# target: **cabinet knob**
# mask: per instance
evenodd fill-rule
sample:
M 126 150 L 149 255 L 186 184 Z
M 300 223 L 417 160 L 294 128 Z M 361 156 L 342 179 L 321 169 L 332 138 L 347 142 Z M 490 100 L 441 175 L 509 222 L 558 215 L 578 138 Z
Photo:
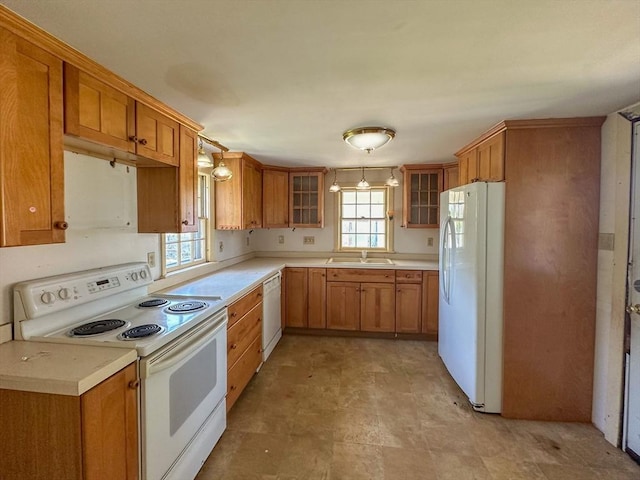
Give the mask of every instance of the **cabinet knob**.
M 139 143 L 142 145 L 146 145 L 147 144 L 147 140 L 143 138 L 144 139 L 139 139 Z
M 237 316 L 236 312 L 232 312 L 230 315 L 230 317 L 234 318 L 235 317 Z
M 137 389 L 140 384 L 139 378 L 135 380 L 133 380 L 128 383 L 128 388 L 133 390 Z
M 138 143 L 138 137 L 134 135 L 135 136 L 129 136 L 129 140 L 135 142 L 133 143 Z
M 184 225 L 188 225 L 189 224 L 188 220 L 183 220 L 181 223 Z
M 66 222 L 64 221 L 54 222 L 54 228 L 61 230 L 67 230 L 69 226 L 70 225 Z
M 232 351 L 233 350 L 237 349 L 237 344 L 232 344 L 231 347 Z
M 236 390 L 238 388 L 234 385 L 233 384 L 230 388 L 231 393 L 232 392 Z

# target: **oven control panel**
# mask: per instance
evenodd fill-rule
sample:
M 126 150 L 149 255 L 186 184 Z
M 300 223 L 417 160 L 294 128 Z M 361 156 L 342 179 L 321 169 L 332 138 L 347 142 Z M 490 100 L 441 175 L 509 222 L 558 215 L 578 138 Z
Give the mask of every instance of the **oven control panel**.
M 95 269 L 19 283 L 14 288 L 14 315 L 18 321 L 30 319 L 68 309 L 92 301 L 108 297 L 116 294 L 143 288 L 153 282 L 150 270 L 147 263 L 137 262 Z M 140 296 L 140 291 L 135 293 Z

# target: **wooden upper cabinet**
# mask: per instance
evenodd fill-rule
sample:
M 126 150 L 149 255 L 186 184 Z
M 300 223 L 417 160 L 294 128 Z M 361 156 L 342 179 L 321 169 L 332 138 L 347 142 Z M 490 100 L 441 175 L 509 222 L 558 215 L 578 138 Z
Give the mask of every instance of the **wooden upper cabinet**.
M 215 229 L 236 230 L 261 228 L 262 224 L 262 165 L 244 152 L 225 152 L 224 157 L 225 164 L 233 173 L 232 178 L 226 181 L 215 183 L 215 206 L 216 212 Z M 214 160 L 217 165 L 220 160 L 220 154 L 214 154 Z
M 64 242 L 66 226 L 64 212 L 63 121 L 63 102 L 62 61 L 42 49 L 0 27 L 0 121 L 2 126 L 0 133 L 0 246 L 15 246 Z
M 136 144 L 131 139 L 135 134 L 135 100 L 127 95 L 117 90 L 100 80 L 65 62 L 64 67 L 64 107 L 65 133 L 86 139 L 109 147 L 113 147 L 131 153 L 136 153 Z
M 456 153 L 459 159 L 459 184 L 462 185 L 478 181 L 484 181 L 493 182 L 504 181 L 505 177 L 504 168 L 504 154 L 505 132 L 500 132 L 486 139 L 480 143 L 463 149 Z
M 457 187 L 459 184 L 459 170 L 458 163 L 452 163 L 443 165 L 443 191 L 449 190 L 449 189 Z
M 289 176 L 288 169 L 277 169 L 274 167 L 265 167 L 262 172 L 263 188 L 263 228 L 287 228 L 289 225 Z
M 180 125 L 179 129 L 180 135 L 179 167 L 172 167 L 160 168 L 148 166 L 141 166 L 137 169 L 138 229 L 139 233 L 185 233 L 198 231 L 197 177 L 197 133 L 184 126 Z
M 404 175 L 403 190 L 403 225 L 408 228 L 439 228 L 439 196 L 443 188 L 443 169 L 430 167 L 426 165 L 404 165 L 400 168 Z
M 137 102 L 135 116 L 135 132 L 134 139 L 136 146 L 136 154 L 148 158 L 164 163 L 175 166 L 179 166 L 179 124 L 175 121 L 155 110 L 141 103 Z
M 323 168 L 317 170 L 291 171 L 289 175 L 289 187 L 290 191 L 289 200 L 289 227 L 316 227 L 320 228 L 324 226 L 324 176 L 327 171 Z

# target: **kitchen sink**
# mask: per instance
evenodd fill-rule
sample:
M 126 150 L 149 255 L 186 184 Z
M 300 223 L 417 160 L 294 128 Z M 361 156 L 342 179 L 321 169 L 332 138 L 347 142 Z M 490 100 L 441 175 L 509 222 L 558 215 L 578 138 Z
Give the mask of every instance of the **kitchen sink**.
M 372 265 L 394 265 L 393 261 L 387 258 L 369 258 L 363 259 L 360 257 L 331 257 L 327 262 L 328 265 L 333 263 L 340 264 L 352 264 L 363 265 L 367 264 Z

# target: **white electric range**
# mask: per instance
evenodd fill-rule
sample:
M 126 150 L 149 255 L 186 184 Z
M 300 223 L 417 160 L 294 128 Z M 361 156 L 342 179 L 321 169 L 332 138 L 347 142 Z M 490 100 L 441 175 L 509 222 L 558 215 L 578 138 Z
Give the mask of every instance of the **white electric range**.
M 148 264 L 140 262 L 107 267 L 23 282 L 14 285 L 14 335 L 16 340 L 66 343 L 136 349 L 139 356 L 140 397 L 141 479 L 146 480 L 192 480 L 226 427 L 226 340 L 227 308 L 218 296 L 193 297 L 148 294 L 148 286 L 153 282 Z

